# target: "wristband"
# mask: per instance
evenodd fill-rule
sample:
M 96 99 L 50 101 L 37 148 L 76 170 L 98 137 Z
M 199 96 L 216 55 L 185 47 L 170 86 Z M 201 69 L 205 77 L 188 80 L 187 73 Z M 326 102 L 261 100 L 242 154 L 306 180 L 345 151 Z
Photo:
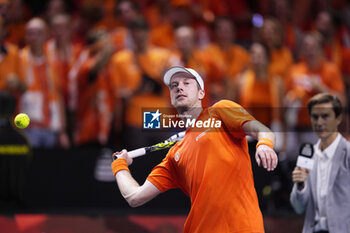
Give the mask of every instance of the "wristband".
M 126 170 L 130 172 L 129 168 L 128 167 L 126 160 L 124 158 L 120 158 L 115 160 L 114 160 L 111 165 L 111 166 L 114 176 L 120 171 L 122 170 Z
M 273 149 L 274 148 L 274 144 L 273 143 L 270 139 L 266 138 L 263 138 L 259 139 L 259 140 L 256 146 L 256 149 L 261 145 L 263 144 L 268 146 Z

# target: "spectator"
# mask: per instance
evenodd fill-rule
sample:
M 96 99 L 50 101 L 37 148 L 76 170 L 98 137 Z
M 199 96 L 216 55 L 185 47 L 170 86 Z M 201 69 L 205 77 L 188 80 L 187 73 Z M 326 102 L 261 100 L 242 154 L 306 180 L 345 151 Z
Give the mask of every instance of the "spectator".
M 271 58 L 270 62 L 269 71 L 271 75 L 276 75 L 281 77 L 284 82 L 290 68 L 293 64 L 293 58 L 291 52 L 288 47 L 284 46 L 283 36 L 283 32 L 281 23 L 277 19 L 273 18 L 265 18 L 263 25 L 260 30 L 260 37 L 262 42 L 267 45 L 269 49 L 271 54 Z
M 172 5 L 172 1 L 161 0 L 157 0 L 154 4 L 146 8 L 144 15 L 150 25 L 150 43 L 156 46 L 165 47 L 163 48 L 173 49 L 175 45 L 174 30 L 173 24 L 174 12 L 174 6 Z
M 64 0 L 50 0 L 47 2 L 45 14 L 45 19 L 48 24 L 51 25 L 53 24 L 52 20 L 58 15 L 63 15 L 68 13 L 66 4 Z
M 196 20 L 195 16 L 195 9 L 197 5 L 192 3 L 187 0 L 183 1 L 183 0 L 178 1 L 174 0 L 176 1 L 171 1 L 171 5 L 168 10 L 169 12 L 165 20 L 162 21 L 162 23 L 152 28 L 150 35 L 150 42 L 157 46 L 165 47 L 169 49 L 174 49 L 176 46 L 175 32 L 178 28 L 183 27 L 191 27 L 194 32 L 196 46 L 202 48 L 209 43 L 209 30 L 206 24 L 200 20 Z
M 302 34 L 301 30 L 296 26 L 294 21 L 292 17 L 293 9 L 293 5 L 291 1 L 287 0 L 271 0 L 269 5 L 270 11 L 271 16 L 277 19 L 281 25 L 282 29 L 283 44 L 292 52 L 294 59 L 296 58 L 296 54 L 300 45 Z
M 73 26 L 73 41 L 77 43 L 84 44 L 86 43 L 86 40 L 88 32 L 95 27 L 98 26 L 98 21 L 99 23 L 103 16 L 103 11 L 102 7 L 99 3 L 99 2 L 92 0 L 88 0 L 86 1 L 82 1 L 81 6 L 80 6 L 76 16 L 75 15 L 72 22 Z
M 218 17 L 214 22 L 213 26 L 214 36 L 214 41 L 207 46 L 204 50 L 212 59 L 222 71 L 222 76 L 218 76 L 210 80 L 210 87 L 209 91 L 219 99 L 225 96 L 229 99 L 235 100 L 232 91 L 232 86 L 238 74 L 245 70 L 250 64 L 250 60 L 248 52 L 242 47 L 233 43 L 235 39 L 235 27 L 231 19 L 227 17 Z
M 141 17 L 141 14 L 138 6 L 137 3 L 129 0 L 123 0 L 117 3 L 117 12 L 122 24 L 111 31 L 111 38 L 117 50 L 118 51 L 124 49 L 134 49 L 134 43 L 132 39 L 131 33 L 129 29 L 129 26 L 131 22 Z
M 335 63 L 338 67 L 340 70 L 342 67 L 342 47 L 341 42 L 337 36 L 337 25 L 335 16 L 329 11 L 320 11 L 317 16 L 315 22 L 316 31 L 322 36 L 322 45 L 324 52 L 325 58 L 330 62 L 331 62 Z
M 10 43 L 4 42 L 5 30 L 4 21 L 2 17 L 0 17 L 0 49 L 1 47 L 0 54 L 0 90 L 7 90 L 18 96 L 25 91 L 26 87 L 22 77 L 20 68 L 19 63 L 19 52 L 17 46 Z
M 344 93 L 345 89 L 340 71 L 336 65 L 327 61 L 324 56 L 320 37 L 316 34 L 308 34 L 304 37 L 301 49 L 302 61 L 291 67 L 287 82 L 287 91 L 286 100 L 287 106 L 295 106 L 290 108 L 286 114 L 287 117 L 286 122 L 292 132 L 289 135 L 291 140 L 298 140 L 295 142 L 290 141 L 289 146 L 292 150 L 300 142 L 306 139 L 311 140 L 316 138 L 310 132 L 311 126 L 308 120 L 306 107 L 308 99 L 317 93 L 328 92 L 338 96 L 341 101 L 345 102 Z M 291 153 L 297 153 L 295 151 Z
M 46 43 L 45 48 L 45 52 L 47 56 L 48 61 L 52 67 L 56 76 L 54 77 L 58 79 L 55 81 L 62 96 L 65 109 L 65 116 L 67 120 L 67 132 L 71 139 L 72 137 L 73 117 L 72 100 L 71 91 L 75 88 L 76 84 L 76 79 L 70 79 L 68 74 L 78 58 L 83 47 L 79 44 L 72 42 L 72 28 L 70 23 L 71 19 L 69 15 L 57 15 L 52 18 L 51 23 L 52 38 Z
M 75 144 L 79 146 L 84 145 L 94 145 L 103 146 L 107 145 L 111 128 L 111 124 L 113 103 L 114 100 L 110 84 L 108 79 L 107 66 L 110 60 L 111 56 L 115 53 L 115 49 L 106 31 L 101 29 L 95 29 L 88 33 L 87 41 L 88 45 L 88 57 L 82 65 L 77 75 L 78 98 L 75 122 L 74 137 Z
M 248 110 L 258 120 L 264 124 L 273 128 L 278 131 L 282 131 L 282 121 L 281 112 L 282 102 L 283 84 L 280 77 L 269 73 L 270 54 L 267 46 L 261 43 L 256 42 L 251 45 L 250 51 L 251 67 L 241 74 L 237 81 L 236 87 L 238 95 L 238 99 L 242 106 Z
M 22 0 L 13 0 L 9 2 L 9 4 L 8 9 L 6 13 L 6 19 L 5 17 L 7 31 L 7 35 L 5 39 L 8 43 L 16 44 L 19 48 L 23 48 L 25 45 L 25 40 L 26 24 L 28 20 L 30 17 L 31 11 Z
M 30 140 L 32 146 L 50 148 L 60 145 L 64 147 L 68 146 L 68 140 L 65 128 L 64 105 L 57 85 L 54 70 L 48 61 L 47 57 L 44 50 L 44 45 L 46 41 L 47 31 L 46 23 L 41 18 L 33 18 L 27 23 L 26 32 L 27 46 L 20 52 L 20 62 L 27 88 L 26 92 L 21 96 L 20 112 L 26 112 L 31 119 L 31 123 L 27 130 Z

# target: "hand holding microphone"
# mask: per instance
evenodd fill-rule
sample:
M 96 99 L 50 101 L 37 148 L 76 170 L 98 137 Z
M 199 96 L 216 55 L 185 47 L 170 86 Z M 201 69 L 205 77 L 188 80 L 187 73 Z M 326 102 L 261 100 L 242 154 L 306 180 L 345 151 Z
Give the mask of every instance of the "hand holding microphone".
M 295 167 L 295 168 L 292 173 L 292 179 L 294 183 L 297 183 L 297 186 L 299 190 L 302 190 L 304 187 L 304 183 L 306 180 L 308 176 L 309 171 L 307 169 L 298 167 Z
M 308 176 L 309 171 L 313 169 L 314 161 L 312 158 L 314 151 L 313 145 L 309 143 L 303 143 L 300 147 L 299 151 L 299 155 L 297 161 L 297 165 L 294 170 L 292 174 L 292 178 L 293 182 L 297 183 L 298 189 L 300 190 L 304 188 L 304 183 L 306 180 Z

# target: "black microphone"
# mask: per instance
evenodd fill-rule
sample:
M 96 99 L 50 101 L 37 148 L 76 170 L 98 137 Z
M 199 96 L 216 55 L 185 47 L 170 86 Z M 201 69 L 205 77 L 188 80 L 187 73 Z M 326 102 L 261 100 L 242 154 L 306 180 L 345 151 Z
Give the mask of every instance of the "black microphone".
M 313 157 L 314 152 L 314 148 L 313 144 L 309 143 L 302 143 L 299 148 L 299 155 L 297 159 L 297 167 L 306 168 L 304 169 L 312 170 L 314 165 L 314 161 L 312 157 Z M 302 189 L 304 186 L 304 182 L 298 182 L 297 184 L 300 189 Z

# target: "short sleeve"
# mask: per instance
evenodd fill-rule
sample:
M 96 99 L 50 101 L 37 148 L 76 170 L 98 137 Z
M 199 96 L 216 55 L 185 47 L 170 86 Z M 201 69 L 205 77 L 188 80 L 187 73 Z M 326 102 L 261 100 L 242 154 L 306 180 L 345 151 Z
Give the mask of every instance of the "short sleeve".
M 149 181 L 153 184 L 162 192 L 164 192 L 170 189 L 178 187 L 176 184 L 173 174 L 173 167 L 171 163 L 169 153 L 166 158 L 164 158 L 162 162 L 155 167 L 154 168 L 149 175 L 147 179 Z
M 212 106 L 213 107 L 209 110 L 211 115 L 216 115 L 214 116 L 221 120 L 227 130 L 232 134 L 236 135 L 237 133 L 240 134 L 244 134 L 243 127 L 242 129 L 243 124 L 247 122 L 248 121 L 255 120 L 255 118 L 248 113 L 242 106 L 238 104 L 228 100 L 222 100 Z

